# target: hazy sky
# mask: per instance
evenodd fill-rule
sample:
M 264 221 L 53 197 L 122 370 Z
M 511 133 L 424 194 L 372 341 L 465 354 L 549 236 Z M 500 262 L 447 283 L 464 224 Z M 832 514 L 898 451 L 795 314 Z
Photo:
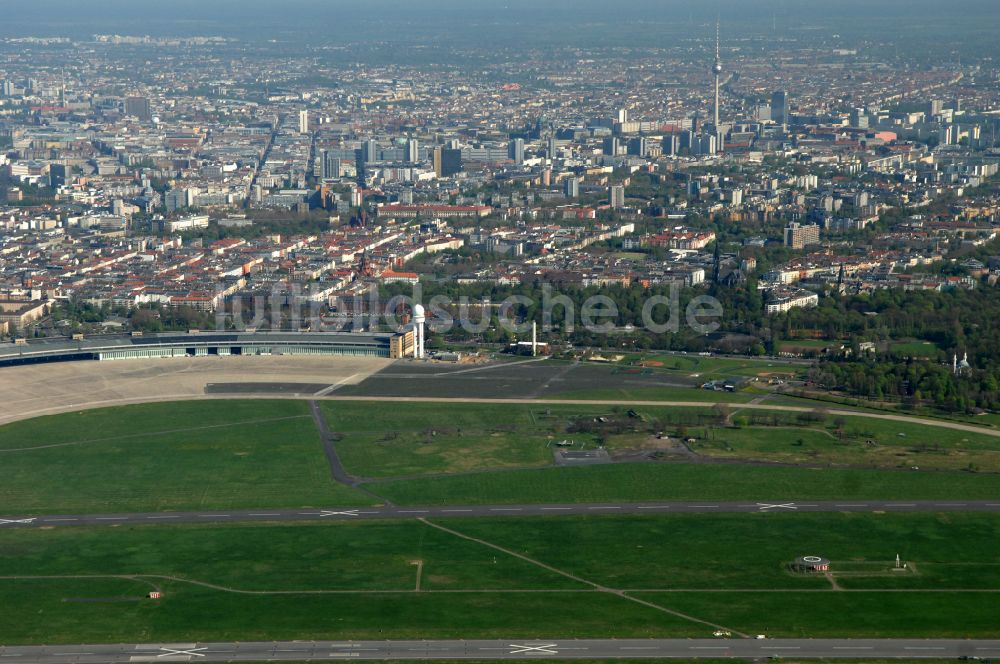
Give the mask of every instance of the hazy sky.
M 99 22 L 103 20 L 232 21 L 241 23 L 260 17 L 280 18 L 285 23 L 297 18 L 305 22 L 356 17 L 394 19 L 403 16 L 428 19 L 465 17 L 474 20 L 516 16 L 523 19 L 562 19 L 570 22 L 585 17 L 590 20 L 605 21 L 641 16 L 657 18 L 687 18 L 690 14 L 713 17 L 717 12 L 730 22 L 748 19 L 762 12 L 794 16 L 800 19 L 850 16 L 851 20 L 865 21 L 866 17 L 965 14 L 1000 16 L 1000 3 L 996 0 L 867 0 L 668 0 L 633 0 L 613 4 L 605 0 L 501 0 L 494 2 L 479 0 L 279 0 L 91 0 L 0 0 L 4 19 L 19 21 L 29 18 L 45 21 L 69 19 Z
M 476 32 L 515 46 L 520 37 L 534 44 L 550 35 L 554 41 L 590 43 L 597 40 L 612 44 L 655 40 L 658 35 L 690 36 L 692 28 L 721 18 L 725 33 L 767 32 L 776 25 L 779 33 L 809 29 L 858 34 L 870 39 L 896 39 L 910 31 L 924 38 L 940 25 L 948 30 L 939 37 L 961 43 L 962 31 L 995 31 L 1000 15 L 1000 0 L 715 0 L 631 0 L 619 3 L 597 0 L 317 0 L 0 0 L 0 36 L 17 36 L 31 34 L 79 37 L 97 33 L 169 35 L 216 34 L 242 37 L 294 39 L 297 33 L 311 40 L 324 36 L 331 40 L 382 41 L 439 40 L 474 41 Z

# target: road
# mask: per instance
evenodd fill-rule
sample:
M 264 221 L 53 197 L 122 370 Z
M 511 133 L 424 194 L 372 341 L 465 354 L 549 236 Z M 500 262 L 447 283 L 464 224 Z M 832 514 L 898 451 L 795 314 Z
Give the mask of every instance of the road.
M 309 404 L 310 412 L 321 438 L 330 469 L 331 475 L 334 481 L 351 486 L 357 486 L 358 479 L 349 473 L 343 465 L 335 448 L 333 433 L 329 429 L 327 422 L 320 408 L 315 400 L 310 400 Z
M 266 509 L 190 512 L 167 512 L 0 516 L 0 528 L 118 525 L 123 524 L 275 522 L 329 520 L 354 521 L 372 519 L 514 516 L 561 516 L 607 514 L 724 513 L 856 512 L 937 512 L 960 511 L 1000 512 L 1000 501 L 892 501 L 856 500 L 793 502 L 784 499 L 770 502 L 741 501 L 737 502 L 711 501 L 581 504 L 523 504 L 413 507 L 390 505 L 358 508 Z
M 309 659 L 396 660 L 474 659 L 479 660 L 543 660 L 547 659 L 746 658 L 792 657 L 797 658 L 863 658 L 952 659 L 962 656 L 986 659 L 1000 657 L 1000 640 L 832 639 L 604 639 L 571 640 L 554 639 L 430 641 L 319 641 L 89 645 L 0 647 L 0 661 L 46 664 L 87 664 L 194 661 L 300 661 Z

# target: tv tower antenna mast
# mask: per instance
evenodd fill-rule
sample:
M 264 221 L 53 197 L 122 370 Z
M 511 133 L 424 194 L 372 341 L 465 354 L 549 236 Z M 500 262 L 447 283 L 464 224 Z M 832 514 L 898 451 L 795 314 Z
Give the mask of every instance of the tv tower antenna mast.
M 720 76 L 722 72 L 722 64 L 720 54 L 720 30 L 719 21 L 717 18 L 716 29 L 715 54 L 715 59 L 712 67 L 712 71 L 714 75 L 714 112 L 713 116 L 714 124 L 714 130 L 718 133 L 720 124 L 720 112 L 719 108 L 720 100 Z

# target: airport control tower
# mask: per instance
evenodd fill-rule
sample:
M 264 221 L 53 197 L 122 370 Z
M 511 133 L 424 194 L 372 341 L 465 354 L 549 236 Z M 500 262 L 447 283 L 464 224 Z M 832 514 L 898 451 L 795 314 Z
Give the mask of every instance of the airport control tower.
M 420 359 L 425 357 L 425 326 L 426 316 L 424 307 L 417 303 L 413 308 L 414 340 L 414 358 Z

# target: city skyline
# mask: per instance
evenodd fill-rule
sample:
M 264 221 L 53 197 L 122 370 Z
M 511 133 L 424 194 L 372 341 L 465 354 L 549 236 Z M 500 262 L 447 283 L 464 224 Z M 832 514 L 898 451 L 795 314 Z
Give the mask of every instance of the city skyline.
M 42 0 L 5 7 L 0 33 L 0 656 L 28 664 L 123 664 L 158 661 L 485 660 L 850 660 L 1000 659 L 995 594 L 1000 591 L 1000 59 L 996 1 L 637 0 L 614 8 L 593 0 L 467 0 L 80 2 Z

